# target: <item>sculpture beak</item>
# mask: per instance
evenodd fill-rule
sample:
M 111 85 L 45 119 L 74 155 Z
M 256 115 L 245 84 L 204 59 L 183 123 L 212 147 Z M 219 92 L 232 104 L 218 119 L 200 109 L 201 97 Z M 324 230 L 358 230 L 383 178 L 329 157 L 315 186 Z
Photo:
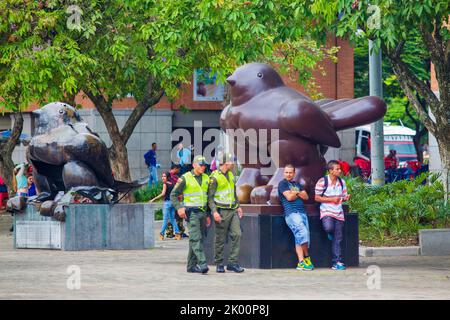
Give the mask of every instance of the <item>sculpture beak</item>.
M 232 86 L 234 86 L 236 84 L 236 80 L 232 77 L 234 76 L 231 76 L 227 78 L 226 81 Z

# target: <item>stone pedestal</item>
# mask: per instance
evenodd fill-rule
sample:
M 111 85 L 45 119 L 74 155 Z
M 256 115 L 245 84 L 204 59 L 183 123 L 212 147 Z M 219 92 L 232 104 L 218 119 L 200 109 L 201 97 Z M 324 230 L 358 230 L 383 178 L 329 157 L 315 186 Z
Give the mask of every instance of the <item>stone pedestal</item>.
M 278 205 L 242 205 L 244 216 L 241 221 L 242 233 L 239 262 L 242 267 L 267 269 L 278 268 L 295 268 L 298 261 L 296 256 L 294 238 L 292 233 L 285 221 L 282 207 Z M 312 261 L 316 267 L 331 267 L 331 243 L 322 227 L 318 207 L 314 205 L 306 205 L 310 229 L 310 253 Z M 346 213 L 344 237 L 342 246 L 345 264 L 350 267 L 359 265 L 358 217 L 356 213 Z M 208 234 L 205 240 L 205 248 L 208 264 L 214 265 L 214 251 L 213 247 L 214 235 L 214 221 L 208 230 Z M 229 252 L 228 242 L 225 247 L 225 260 Z
M 60 222 L 48 217 L 41 216 L 33 205 L 28 205 L 25 214 L 15 214 L 14 242 L 15 248 L 57 249 L 70 251 L 85 250 L 120 249 L 146 249 L 154 247 L 154 234 L 153 230 L 154 214 L 151 206 L 142 204 L 124 204 L 108 205 L 86 204 L 75 204 L 67 206 L 65 222 Z

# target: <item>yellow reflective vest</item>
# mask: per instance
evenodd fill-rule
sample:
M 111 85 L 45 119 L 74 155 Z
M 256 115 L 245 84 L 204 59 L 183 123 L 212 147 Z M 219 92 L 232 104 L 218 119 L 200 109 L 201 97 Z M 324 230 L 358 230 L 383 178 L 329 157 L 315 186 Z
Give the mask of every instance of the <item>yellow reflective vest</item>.
M 193 172 L 187 172 L 182 176 L 186 182 L 186 186 L 183 192 L 183 206 L 188 208 L 193 207 L 199 208 L 203 211 L 206 210 L 207 202 L 207 198 L 208 182 L 209 178 L 207 174 L 202 174 L 202 184 L 200 185 L 192 173 Z
M 230 171 L 227 172 L 228 178 L 219 170 L 215 170 L 210 176 L 213 177 L 217 180 L 217 187 L 216 191 L 214 195 L 214 201 L 218 208 L 225 208 L 233 208 L 232 209 L 236 207 L 235 202 L 235 191 L 234 176 L 232 172 Z

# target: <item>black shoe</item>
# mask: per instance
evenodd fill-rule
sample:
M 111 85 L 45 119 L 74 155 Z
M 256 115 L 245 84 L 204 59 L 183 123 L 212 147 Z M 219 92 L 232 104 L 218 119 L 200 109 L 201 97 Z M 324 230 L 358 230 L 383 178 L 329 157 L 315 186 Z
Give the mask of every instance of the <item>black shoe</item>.
M 201 268 L 197 265 L 195 266 L 187 269 L 188 274 L 189 273 L 202 273 L 202 272 Z
M 199 273 L 206 274 L 209 270 L 208 266 L 206 264 L 204 265 L 197 265 L 188 269 L 187 268 L 187 272 L 192 273 Z
M 182 238 L 188 238 L 189 237 L 186 233 L 182 233 L 181 237 L 182 235 Z
M 229 271 L 233 271 L 239 273 L 244 272 L 245 269 L 241 267 L 237 264 L 228 264 L 227 266 L 227 270 Z
M 14 226 L 10 226 L 12 227 L 8 230 L 11 232 L 15 231 L 14 230 Z
M 201 271 L 202 274 L 206 274 L 209 270 L 208 266 L 205 264 L 203 265 L 199 265 L 199 267 Z
M 222 264 L 218 264 L 216 267 L 216 272 L 219 273 L 224 273 L 225 271 L 225 269 L 223 265 Z

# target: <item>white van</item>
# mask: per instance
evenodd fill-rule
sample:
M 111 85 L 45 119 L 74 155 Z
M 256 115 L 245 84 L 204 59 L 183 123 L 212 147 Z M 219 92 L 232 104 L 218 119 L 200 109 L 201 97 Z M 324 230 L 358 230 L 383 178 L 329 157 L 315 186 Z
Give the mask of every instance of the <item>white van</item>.
M 405 167 L 407 161 L 417 161 L 417 156 L 413 141 L 413 137 L 416 133 L 415 130 L 402 126 L 396 126 L 388 123 L 384 123 L 383 132 L 384 130 L 384 154 L 386 157 L 391 149 L 398 151 L 397 152 L 397 156 L 399 160 L 399 167 Z M 356 148 L 356 156 L 364 159 L 370 162 L 370 125 L 355 127 L 356 132 L 355 136 Z

